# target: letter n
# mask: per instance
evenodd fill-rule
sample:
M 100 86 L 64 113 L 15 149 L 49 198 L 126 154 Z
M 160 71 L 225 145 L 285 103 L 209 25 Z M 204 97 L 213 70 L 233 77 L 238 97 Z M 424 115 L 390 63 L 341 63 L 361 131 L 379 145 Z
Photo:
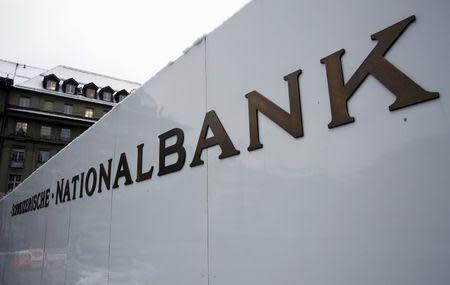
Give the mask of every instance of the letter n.
M 344 83 L 341 61 L 341 56 L 346 52 L 342 49 L 322 59 L 321 63 L 325 64 L 327 76 L 332 120 L 327 127 L 332 128 L 354 122 L 355 119 L 349 115 L 347 103 L 357 89 L 370 74 L 374 77 L 396 96 L 396 100 L 389 106 L 389 110 L 392 111 L 415 104 L 438 98 L 440 93 L 433 92 L 429 92 L 425 90 L 387 60 L 384 56 L 409 25 L 415 20 L 415 16 L 411 16 L 371 36 L 372 40 L 378 41 L 377 44 L 352 76 L 347 83 Z
M 258 112 L 262 113 L 278 125 L 295 138 L 303 137 L 303 131 L 301 107 L 299 84 L 299 77 L 302 72 L 301 69 L 285 76 L 284 79 L 288 84 L 290 110 L 290 114 L 256 91 L 252 91 L 244 96 L 248 99 L 249 121 L 250 143 L 247 151 L 252 151 L 263 147 L 260 141 L 259 134 Z
M 64 203 L 65 202 L 63 198 L 64 190 L 64 179 L 61 179 L 61 181 L 57 181 L 57 186 L 56 197 L 55 204 L 62 203 Z

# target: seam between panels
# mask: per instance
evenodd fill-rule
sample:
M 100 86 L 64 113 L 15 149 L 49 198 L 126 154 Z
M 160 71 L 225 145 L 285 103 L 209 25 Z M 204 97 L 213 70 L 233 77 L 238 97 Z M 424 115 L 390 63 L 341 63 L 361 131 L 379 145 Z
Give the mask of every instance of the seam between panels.
M 112 213 L 113 207 L 113 194 L 114 190 L 111 186 L 110 193 L 110 212 L 109 229 L 108 250 L 108 254 L 107 275 L 107 284 L 111 283 L 110 282 L 110 274 L 111 254 L 111 247 L 112 227 L 112 217 L 113 211 Z M 117 129 L 119 128 L 115 128 L 114 136 L 114 140 L 113 159 L 112 169 L 115 169 L 116 160 L 115 160 L 117 148 L 117 142 L 118 136 Z M 119 112 L 121 110 L 120 105 L 116 108 Z M 114 118 L 114 124 L 116 119 L 117 118 Z
M 43 275 L 45 263 L 46 250 L 46 246 L 47 228 L 48 223 L 49 211 L 51 209 L 47 209 L 45 219 L 46 219 L 45 224 L 44 238 L 43 251 L 43 261 L 41 267 L 41 273 L 40 280 L 40 284 L 42 284 L 43 280 Z
M 67 284 L 67 263 L 70 250 L 70 238 L 71 220 L 71 213 L 72 203 L 69 203 L 69 209 L 68 226 L 67 241 L 66 254 L 66 258 L 64 266 L 64 284 Z
M 7 264 L 9 254 L 5 254 L 9 252 L 10 252 L 9 247 L 9 241 L 7 240 L 3 240 L 3 242 L 5 242 L 6 246 L 5 244 L 6 249 L 4 253 L 4 261 L 1 272 L 1 283 L 0 284 L 5 284 L 4 280 L 5 278 L 5 264 Z M 4 222 L 3 222 L 1 227 L 0 228 L 1 233 L 0 233 L 3 237 L 4 233 L 3 235 L 5 229 Z M 2 216 L 2 220 L 3 218 L 3 212 L 6 207 L 2 208 L 4 209 L 0 209 L 0 213 Z M 6 228 L 10 228 L 9 226 Z M 9 223 L 9 218 L 8 221 Z
M 9 235 L 7 240 L 6 243 L 6 255 L 5 262 L 3 265 L 2 273 L 2 277 L 1 284 L 6 284 L 5 281 L 5 272 L 8 260 L 9 257 L 10 259 L 11 245 L 11 241 L 10 239 L 11 235 Z M 8 227 L 5 229 L 12 231 L 12 222 L 11 217 L 8 216 L 8 214 L 4 215 L 9 218 L 7 218 L 8 222 Z M 4 213 L 3 212 L 4 210 L 1 211 L 2 217 Z M 5 230 L 4 225 L 2 229 Z M 8 208 L 3 208 L 6 209 Z
M 8 259 L 10 257 L 11 247 L 10 239 L 9 239 L 11 235 L 9 235 L 7 240 L 6 241 L 6 252 L 4 263 L 2 269 L 2 275 L 1 284 L 5 284 L 5 272 Z M 6 214 L 4 215 L 5 208 L 6 209 L 10 207 L 4 207 L 1 211 L 2 218 L 3 220 L 3 216 L 7 217 L 7 221 L 8 223 L 6 229 L 9 230 L 11 229 L 11 218 Z M 3 223 L 2 225 L 2 231 L 4 235 L 5 233 L 5 227 Z
M 209 149 L 206 152 L 206 244 L 207 266 L 207 284 L 210 285 L 210 246 L 209 225 L 210 225 L 209 220 L 209 154 Z M 205 85 L 205 115 L 208 111 L 208 87 L 207 64 L 207 35 L 204 38 L 204 63 Z

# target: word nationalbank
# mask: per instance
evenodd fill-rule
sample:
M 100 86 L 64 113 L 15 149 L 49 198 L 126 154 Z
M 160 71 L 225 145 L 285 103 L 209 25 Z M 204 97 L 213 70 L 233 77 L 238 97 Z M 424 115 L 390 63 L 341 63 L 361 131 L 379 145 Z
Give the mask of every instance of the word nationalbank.
M 387 28 L 372 35 L 372 39 L 378 42 L 347 82 L 344 81 L 341 58 L 345 51 L 341 49 L 321 59 L 320 63 L 325 65 L 331 113 L 331 122 L 327 125 L 330 129 L 354 122 L 354 118 L 350 116 L 347 104 L 355 92 L 363 83 L 369 75 L 375 78 L 379 83 L 383 85 L 395 96 L 395 101 L 388 107 L 391 111 L 438 98 L 440 93 L 427 91 L 387 60 L 384 56 L 410 24 L 415 21 L 415 16 L 411 16 Z M 145 147 L 144 143 L 139 143 L 133 154 L 121 153 L 113 168 L 113 158 L 109 159 L 72 176 L 59 178 L 53 188 L 48 188 L 39 193 L 27 198 L 12 206 L 11 216 L 14 216 L 46 208 L 53 204 L 58 205 L 80 199 L 85 199 L 104 192 L 152 179 L 155 167 L 143 161 Z M 261 93 L 253 91 L 245 95 L 248 109 L 249 143 L 247 151 L 251 152 L 264 147 L 260 140 L 258 120 L 260 113 L 272 121 L 294 138 L 303 137 L 303 128 L 300 89 L 300 77 L 303 71 L 299 69 L 282 77 L 288 86 L 289 112 L 274 103 Z M 198 167 L 205 163 L 202 159 L 203 150 L 219 145 L 221 152 L 218 159 L 223 159 L 239 155 L 240 151 L 236 148 L 215 111 L 211 109 L 204 117 L 194 154 L 190 161 L 190 167 Z M 182 170 L 186 162 L 186 150 L 184 146 L 184 131 L 179 128 L 174 128 L 159 135 L 159 162 L 157 176 L 164 176 Z M 130 168 L 129 155 L 136 156 L 136 167 Z M 168 164 L 166 160 L 167 156 L 176 156 L 176 162 Z M 176 142 L 167 145 L 168 140 Z

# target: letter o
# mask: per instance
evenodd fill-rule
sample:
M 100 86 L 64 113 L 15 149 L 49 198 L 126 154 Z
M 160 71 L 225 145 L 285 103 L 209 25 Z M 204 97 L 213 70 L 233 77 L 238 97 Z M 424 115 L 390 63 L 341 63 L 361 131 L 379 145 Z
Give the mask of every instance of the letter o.
M 95 168 L 93 167 L 91 167 L 87 173 L 87 174 L 85 182 L 85 189 L 86 193 L 88 196 L 92 196 L 96 189 L 97 181 L 97 173 Z M 91 175 L 93 177 L 92 180 L 92 184 L 90 183 L 91 179 Z

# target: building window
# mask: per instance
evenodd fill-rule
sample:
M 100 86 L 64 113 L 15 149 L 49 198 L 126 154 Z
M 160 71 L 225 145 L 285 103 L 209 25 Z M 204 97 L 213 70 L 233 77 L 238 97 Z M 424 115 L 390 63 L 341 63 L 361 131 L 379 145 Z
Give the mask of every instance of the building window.
M 44 104 L 44 110 L 47 111 L 52 111 L 53 109 L 53 102 L 51 101 L 45 101 Z
M 40 134 L 42 138 L 50 138 L 51 136 L 51 130 L 52 130 L 50 126 L 41 126 L 41 130 Z
M 76 88 L 77 87 L 73 84 L 67 84 L 65 87 L 65 92 L 69 94 L 75 94 Z
M 38 154 L 38 162 L 40 163 L 44 163 L 49 160 L 50 156 L 49 151 L 45 150 L 40 150 Z
M 64 114 L 69 114 L 69 115 L 73 113 L 73 106 L 68 104 L 65 104 L 64 107 Z
M 21 175 L 9 175 L 8 188 L 8 192 L 12 190 L 17 186 L 20 184 L 21 180 Z
M 62 127 L 60 136 L 61 140 L 65 141 L 69 141 L 71 137 L 71 130 L 67 128 L 63 128 Z
M 86 89 L 86 97 L 93 98 L 95 98 L 96 90 L 91 88 L 87 88 L 89 89 Z
M 19 106 L 22 107 L 29 108 L 30 106 L 30 98 L 28 97 L 20 97 L 19 100 Z
M 24 164 L 25 149 L 13 149 L 11 153 L 11 167 L 14 168 L 23 168 Z
M 16 134 L 21 135 L 26 135 L 27 131 L 27 126 L 29 125 L 25 122 L 17 122 L 16 125 Z
M 93 116 L 93 109 L 91 108 L 86 108 L 85 113 L 85 117 L 88 118 L 92 118 Z
M 53 80 L 47 80 L 46 82 L 46 86 L 45 88 L 49 90 L 56 91 L 57 86 L 57 82 Z
M 106 91 L 104 91 L 103 94 L 103 100 L 106 101 L 110 102 L 112 97 L 112 94 L 110 92 Z
M 126 95 L 120 95 L 118 96 L 119 102 L 120 102 L 126 98 Z

